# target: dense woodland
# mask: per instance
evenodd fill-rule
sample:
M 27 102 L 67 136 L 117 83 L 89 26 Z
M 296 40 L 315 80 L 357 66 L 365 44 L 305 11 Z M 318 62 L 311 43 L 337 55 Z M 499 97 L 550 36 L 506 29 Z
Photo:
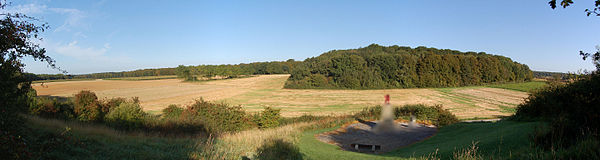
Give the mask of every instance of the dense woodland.
M 486 83 L 518 82 L 531 80 L 533 75 L 528 66 L 513 61 L 509 58 L 502 56 L 487 54 L 483 52 L 462 52 L 454 50 L 419 47 L 415 48 L 395 46 L 384 47 L 376 44 L 364 48 L 344 50 L 335 50 L 327 52 L 317 57 L 309 58 L 291 71 L 291 76 L 286 83 L 285 88 L 336 88 L 359 89 L 398 88 L 431 87 L 451 87 L 473 85 L 478 85 Z

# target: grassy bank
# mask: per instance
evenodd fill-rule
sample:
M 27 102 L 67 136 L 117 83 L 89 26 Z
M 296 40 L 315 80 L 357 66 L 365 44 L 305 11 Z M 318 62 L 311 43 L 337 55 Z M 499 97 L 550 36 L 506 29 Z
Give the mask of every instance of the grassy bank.
M 40 118 L 32 116 L 27 116 L 28 123 L 27 124 L 31 129 L 34 138 L 29 140 L 37 147 L 32 154 L 39 154 L 36 157 L 43 159 L 188 159 L 189 154 L 195 151 L 200 150 L 202 146 L 196 144 L 205 142 L 205 138 L 192 136 L 180 138 L 169 138 L 150 135 L 140 132 L 121 132 L 102 125 L 86 124 L 72 121 L 68 121 Z
M 448 159 L 453 158 L 454 153 L 460 154 L 461 149 L 470 147 L 474 142 L 479 149 L 476 151 L 485 157 L 496 158 L 510 158 L 511 154 L 524 148 L 528 149 L 529 145 L 528 134 L 533 131 L 534 127 L 540 124 L 539 122 L 523 122 L 502 121 L 498 122 L 474 123 L 460 123 L 451 125 L 441 128 L 436 135 L 424 141 L 387 153 L 380 155 L 375 155 L 344 151 L 337 146 L 319 141 L 313 136 L 316 134 L 337 129 L 337 127 L 304 132 L 299 141 L 298 146 L 307 159 L 397 159 L 401 158 L 410 159 L 418 159 L 422 158 L 426 159 L 435 158 Z

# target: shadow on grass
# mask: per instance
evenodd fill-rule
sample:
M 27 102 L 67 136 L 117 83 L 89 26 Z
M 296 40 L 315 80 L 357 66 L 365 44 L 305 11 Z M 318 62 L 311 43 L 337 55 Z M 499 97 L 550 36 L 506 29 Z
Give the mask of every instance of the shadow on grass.
M 263 160 L 298 160 L 302 159 L 302 155 L 300 152 L 299 148 L 293 144 L 289 142 L 287 142 L 281 139 L 270 139 L 262 146 L 257 149 L 257 152 L 256 159 Z M 241 159 L 249 159 L 248 157 L 244 157 Z

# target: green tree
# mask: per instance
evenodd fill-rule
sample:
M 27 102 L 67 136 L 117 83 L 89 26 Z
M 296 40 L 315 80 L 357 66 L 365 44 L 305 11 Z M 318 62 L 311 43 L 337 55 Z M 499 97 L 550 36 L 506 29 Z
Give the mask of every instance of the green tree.
M 23 72 L 24 65 L 22 62 L 22 57 L 31 57 L 36 60 L 47 62 L 50 67 L 59 69 L 55 65 L 54 60 L 46 55 L 46 50 L 35 43 L 36 39 L 41 40 L 39 34 L 48 28 L 47 24 L 39 22 L 37 19 L 18 13 L 2 13 L 0 21 L 0 151 L 0 157 L 9 159 L 16 158 L 26 158 L 25 152 L 28 145 L 24 139 L 23 132 L 24 127 L 22 118 L 17 115 L 20 112 L 26 111 L 29 107 L 33 103 L 31 97 L 27 95 L 31 90 L 31 80 L 27 78 Z M 6 5 L 6 1 L 0 1 L 0 10 L 4 11 Z
M 184 65 L 179 65 L 176 69 L 176 73 L 179 78 L 183 78 L 186 81 L 195 81 L 196 79 L 197 78 L 192 75 L 191 67 L 183 66 Z

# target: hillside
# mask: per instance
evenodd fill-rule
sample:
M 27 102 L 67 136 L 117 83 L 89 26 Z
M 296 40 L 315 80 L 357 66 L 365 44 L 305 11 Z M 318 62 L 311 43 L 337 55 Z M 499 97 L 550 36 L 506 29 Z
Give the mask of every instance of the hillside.
M 387 47 L 373 44 L 363 48 L 343 50 L 333 50 L 316 57 L 306 59 L 302 64 L 297 66 L 291 71 L 291 75 L 284 88 L 320 88 L 343 89 L 370 89 L 403 88 L 448 87 L 479 85 L 489 83 L 518 82 L 530 81 L 534 75 L 527 65 L 521 64 L 513 61 L 507 57 L 488 54 L 481 52 L 462 52 L 454 50 L 419 47 L 415 48 L 395 46 Z

